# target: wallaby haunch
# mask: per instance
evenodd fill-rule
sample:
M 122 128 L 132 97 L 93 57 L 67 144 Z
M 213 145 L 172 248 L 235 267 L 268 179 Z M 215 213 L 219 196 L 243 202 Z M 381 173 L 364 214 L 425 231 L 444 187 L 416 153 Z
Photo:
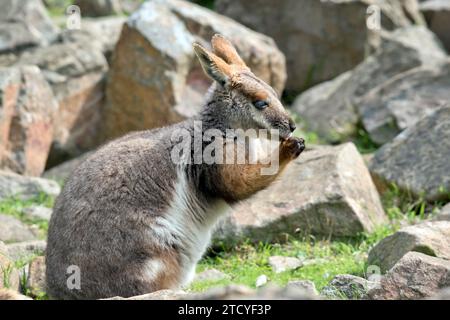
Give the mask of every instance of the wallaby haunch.
M 66 299 L 91 299 L 118 296 L 128 297 L 162 289 L 183 287 L 193 279 L 196 265 L 209 244 L 211 233 L 216 223 L 229 205 L 246 198 L 269 185 L 289 162 L 299 156 L 304 148 L 304 140 L 291 135 L 296 126 L 282 105 L 273 89 L 253 74 L 245 64 L 229 41 L 222 36 L 216 34 L 212 39 L 213 52 L 208 51 L 198 44 L 194 44 L 194 49 L 204 70 L 215 82 L 204 107 L 196 117 L 174 125 L 147 131 L 135 132 L 106 144 L 87 159 L 71 174 L 55 204 L 54 211 L 50 221 L 46 254 L 46 274 L 48 295 L 53 298 Z M 224 133 L 230 129 L 276 129 L 279 133 L 279 141 L 275 150 L 279 165 L 278 173 L 271 175 L 261 175 L 261 169 L 271 165 L 267 161 L 221 164 L 175 163 L 171 157 L 173 132 L 181 129 L 193 135 L 195 124 L 198 120 L 202 125 L 202 130 L 215 129 Z M 79 286 L 68 286 L 68 269 L 71 265 L 79 269 Z

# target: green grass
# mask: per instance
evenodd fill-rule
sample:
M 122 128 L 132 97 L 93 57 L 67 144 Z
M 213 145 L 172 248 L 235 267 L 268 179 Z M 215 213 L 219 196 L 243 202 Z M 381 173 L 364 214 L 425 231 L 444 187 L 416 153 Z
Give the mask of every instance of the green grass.
M 33 225 L 37 226 L 41 234 L 41 238 L 45 237 L 48 229 L 48 221 L 43 219 L 33 218 L 27 217 L 23 212 L 24 209 L 31 206 L 38 205 L 44 206 L 52 209 L 54 202 L 54 198 L 43 193 L 42 193 L 37 196 L 31 199 L 27 200 L 21 200 L 17 198 L 8 198 L 0 201 L 0 214 L 8 215 L 12 216 L 29 225 Z
M 361 276 L 365 275 L 367 253 L 371 247 L 380 240 L 396 231 L 394 225 L 387 225 L 379 228 L 371 234 L 362 234 L 354 239 L 326 240 L 316 239 L 311 236 L 301 239 L 295 239 L 283 244 L 274 244 L 260 243 L 253 246 L 249 240 L 245 243 L 216 252 L 212 252 L 201 260 L 197 268 L 197 273 L 212 268 L 219 270 L 230 276 L 230 278 L 218 281 L 207 281 L 195 282 L 188 288 L 193 291 L 202 291 L 211 287 L 229 284 L 242 284 L 254 288 L 256 279 L 260 275 L 265 274 L 268 278 L 270 283 L 276 284 L 281 286 L 292 280 L 310 280 L 315 283 L 317 289 L 321 290 L 333 277 L 339 274 L 351 274 Z M 274 273 L 268 263 L 268 257 L 276 255 L 318 260 L 313 264 L 304 266 L 296 270 L 279 273 Z

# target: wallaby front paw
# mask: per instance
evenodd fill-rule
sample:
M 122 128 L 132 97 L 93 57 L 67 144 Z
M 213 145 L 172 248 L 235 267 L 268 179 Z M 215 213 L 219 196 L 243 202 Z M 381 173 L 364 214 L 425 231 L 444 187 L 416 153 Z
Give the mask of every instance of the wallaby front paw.
M 285 159 L 294 159 L 298 157 L 305 148 L 305 143 L 304 139 L 296 137 L 290 137 L 281 143 L 281 151 L 282 157 L 283 155 Z

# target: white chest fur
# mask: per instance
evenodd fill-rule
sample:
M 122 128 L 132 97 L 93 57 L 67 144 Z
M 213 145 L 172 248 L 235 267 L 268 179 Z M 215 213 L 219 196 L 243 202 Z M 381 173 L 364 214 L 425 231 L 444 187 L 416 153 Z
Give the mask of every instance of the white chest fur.
M 180 285 L 185 286 L 190 282 L 195 274 L 195 267 L 209 245 L 211 237 L 211 233 L 219 219 L 224 215 L 229 208 L 228 204 L 222 200 L 218 200 L 213 203 L 201 203 L 189 185 L 187 179 L 183 170 L 178 170 L 178 178 L 175 184 L 174 195 L 168 210 L 163 216 L 157 218 L 156 228 L 152 228 L 152 233 L 157 237 L 161 244 L 165 244 L 169 246 L 175 245 L 181 249 L 182 259 L 182 270 L 180 276 Z

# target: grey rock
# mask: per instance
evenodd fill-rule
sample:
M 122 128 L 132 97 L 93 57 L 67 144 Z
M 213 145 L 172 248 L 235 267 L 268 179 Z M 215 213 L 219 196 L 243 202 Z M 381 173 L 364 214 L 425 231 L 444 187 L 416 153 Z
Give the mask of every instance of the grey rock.
M 357 276 L 346 274 L 341 275 L 337 275 L 330 281 L 328 285 L 324 287 L 321 291 L 321 296 L 331 299 L 359 299 L 363 298 L 366 294 L 369 288 L 369 282 L 365 279 Z
M 52 209 L 44 206 L 36 205 L 38 206 L 33 206 L 25 208 L 24 208 L 22 212 L 25 217 L 32 219 L 36 219 L 45 220 L 49 221 L 52 213 Z
M 76 42 L 90 42 L 98 48 L 104 54 L 109 62 L 113 52 L 121 33 L 123 24 L 126 22 L 126 18 L 121 16 L 112 16 L 114 17 L 91 18 L 83 17 L 81 29 L 65 30 L 60 34 L 61 42 L 65 43 Z
M 180 290 L 171 290 L 167 289 L 165 290 L 161 290 L 146 294 L 143 295 L 126 298 L 120 297 L 115 297 L 104 299 L 101 300 L 179 300 L 188 295 L 189 294 L 184 291 Z
M 450 202 L 443 207 L 441 209 L 435 217 L 434 220 L 441 221 L 450 221 Z
M 424 1 L 420 4 L 420 10 L 423 14 L 430 29 L 432 31 L 438 36 L 444 45 L 448 52 L 450 52 L 450 33 L 447 31 L 450 30 L 450 2 L 447 0 L 430 0 Z
M 433 295 L 433 296 L 427 299 L 432 300 L 450 300 L 450 287 L 446 288 L 445 288 L 438 291 L 437 294 Z
M 255 287 L 257 288 L 265 286 L 268 282 L 268 277 L 266 275 L 262 274 L 258 276 L 255 281 Z
M 1 106 L 0 123 L 0 168 L 31 176 L 38 176 L 44 171 L 52 140 L 53 130 L 53 120 L 57 107 L 57 103 L 51 89 L 41 71 L 35 66 L 24 66 L 18 67 L 0 68 L 0 100 L 4 102 Z
M 384 1 L 354 0 L 350 1 L 332 0 L 323 1 L 307 0 L 283 0 L 279 1 L 265 0 L 248 1 L 244 0 L 216 0 L 216 8 L 219 12 L 232 18 L 255 30 L 273 37 L 287 58 L 288 74 L 287 88 L 296 91 L 301 90 L 308 86 L 331 79 L 344 72 L 351 69 L 363 61 L 367 47 L 373 42 L 372 38 L 377 36 L 376 32 L 370 31 L 366 26 L 366 12 L 369 5 L 376 4 L 381 10 L 381 27 L 389 30 L 413 24 L 409 17 L 417 24 L 423 23 L 423 18 L 419 12 L 416 0 L 406 1 Z
M 216 33 L 221 33 L 232 41 L 241 56 L 255 74 L 275 88 L 280 94 L 283 90 L 286 77 L 285 59 L 271 38 L 255 32 L 227 18 L 202 7 L 185 1 L 171 0 L 154 0 L 146 2 L 135 12 L 131 15 L 124 26 L 112 59 L 107 88 L 107 102 L 104 109 L 104 128 L 102 129 L 105 139 L 119 136 L 130 131 L 158 127 L 179 121 L 197 113 L 200 109 L 211 81 L 202 71 L 193 51 L 192 43 L 196 41 L 208 48 L 211 37 Z
M 288 282 L 286 286 L 288 288 L 294 288 L 302 290 L 308 293 L 312 296 L 318 296 L 318 293 L 314 283 L 312 281 L 308 280 L 292 280 Z
M 450 99 L 450 58 L 444 62 L 436 65 L 418 67 L 400 74 L 372 90 L 361 98 L 357 103 L 358 109 L 364 126 L 373 141 L 379 144 L 383 144 L 390 141 L 400 132 L 407 128 L 415 125 L 421 118 L 446 104 Z
M 408 70 L 420 66 L 438 63 L 448 58 L 435 35 L 424 27 L 415 26 L 399 29 L 391 33 L 383 32 L 382 42 L 377 50 L 352 70 L 339 76 L 335 79 L 307 90 L 294 100 L 292 108 L 305 122 L 308 128 L 328 140 L 334 142 L 342 139 L 355 133 L 357 123 L 360 118 L 357 111 L 358 99 L 371 90 L 384 83 L 393 77 Z
M 31 240 L 35 240 L 37 236 L 30 228 L 14 217 L 0 214 L 0 240 L 7 243 L 14 242 L 18 242 Z
M 352 143 L 347 143 L 336 147 L 318 147 L 305 151 L 301 157 L 288 166 L 279 179 L 266 189 L 234 207 L 220 225 L 215 235 L 216 239 L 230 239 L 235 240 L 241 237 L 264 241 L 274 241 L 286 234 L 303 233 L 310 233 L 331 236 L 352 236 L 365 231 L 370 232 L 377 226 L 387 221 L 377 192 L 367 169 L 360 155 Z
M 213 268 L 214 269 L 208 269 L 200 273 L 196 274 L 196 275 L 194 279 L 196 281 L 218 281 L 231 278 L 230 277 L 230 276 L 218 270 Z
M 450 148 L 450 107 L 443 107 L 418 121 L 416 125 L 405 130 L 401 133 L 391 142 L 385 145 L 376 152 L 369 167 L 372 174 L 376 179 L 376 183 L 381 187 L 386 183 L 395 183 L 400 189 L 407 190 L 415 195 L 423 195 L 426 200 L 432 201 L 447 197 L 446 190 L 450 190 L 450 177 L 447 172 L 450 172 L 449 152 Z
M 42 193 L 55 197 L 60 193 L 61 189 L 59 185 L 54 181 L 41 178 L 33 177 L 27 177 L 16 174 L 9 172 L 4 171 L 0 171 L 0 200 L 13 197 L 16 197 L 23 200 L 30 199 L 34 198 L 38 196 Z
M 0 13 L 0 53 L 13 51 L 32 46 L 43 45 L 47 45 L 56 38 L 58 30 L 49 17 L 41 0 L 2 0 L 2 9 Z
M 383 273 L 393 267 L 405 254 L 411 251 L 415 251 L 445 259 L 450 260 L 450 222 L 446 221 L 436 221 L 434 222 L 426 222 L 411 226 L 405 227 L 393 234 L 380 241 L 377 245 L 370 250 L 368 258 L 368 264 L 379 266 Z
M 204 300 L 253 300 L 312 300 L 317 299 L 317 296 L 313 295 L 308 291 L 297 287 L 289 286 L 282 288 L 275 286 L 267 286 L 254 290 L 242 285 L 229 285 L 229 286 L 213 288 L 198 294 L 194 294 L 184 297 L 185 299 Z
M 32 240 L 30 241 L 26 241 L 8 244 L 6 248 L 8 251 L 9 257 L 14 261 L 21 259 L 26 259 L 32 256 L 37 255 L 43 255 L 45 251 L 46 247 L 46 240 Z
M 52 89 L 57 101 L 57 108 L 54 118 L 54 127 L 53 142 L 47 165 L 52 166 L 70 158 L 77 156 L 99 144 L 98 138 L 101 120 L 100 108 L 103 104 L 104 94 L 105 78 L 108 68 L 108 64 L 100 46 L 96 45 L 96 41 L 86 38 L 77 38 L 78 41 L 57 42 L 47 47 L 41 47 L 25 52 L 16 63 L 16 65 L 26 65 L 31 64 L 39 66 Z
M 434 296 L 438 293 L 440 289 L 450 286 L 450 261 L 430 256 L 417 252 L 409 252 L 398 261 L 395 265 L 381 280 L 380 285 L 370 290 L 367 294 L 368 299 L 382 300 L 411 299 L 420 299 Z
M 93 153 L 91 152 L 87 152 L 82 155 L 78 157 L 62 163 L 58 165 L 51 168 L 43 173 L 43 178 L 54 180 L 59 182 L 63 182 L 67 179 L 74 169 L 80 165 L 84 161 Z
M 84 16 L 96 17 L 103 16 L 114 15 L 122 13 L 122 8 L 120 0 L 74 0 L 74 4 L 80 6 L 81 14 Z
M 268 262 L 272 269 L 274 273 L 279 273 L 287 271 L 294 270 L 299 268 L 303 265 L 301 260 L 297 258 L 293 257 L 277 256 L 273 256 L 269 257 Z

